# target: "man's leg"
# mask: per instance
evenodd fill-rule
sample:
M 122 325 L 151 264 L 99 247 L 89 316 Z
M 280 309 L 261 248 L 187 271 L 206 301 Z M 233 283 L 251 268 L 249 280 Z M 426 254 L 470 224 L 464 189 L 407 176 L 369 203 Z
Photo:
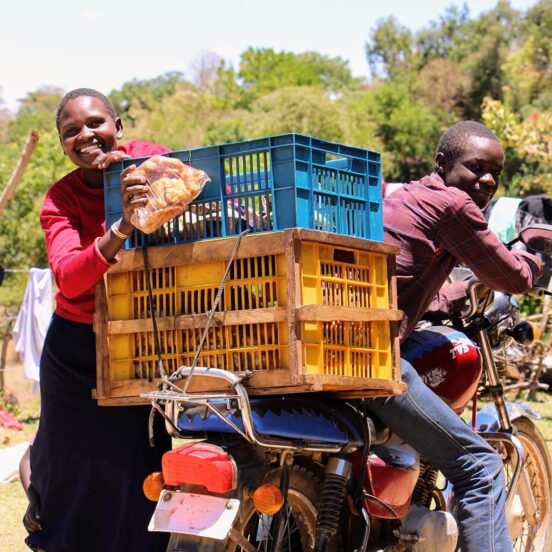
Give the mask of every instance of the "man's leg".
M 374 412 L 390 429 L 427 459 L 430 463 L 438 468 L 453 485 L 456 498 L 459 506 L 458 519 L 460 531 L 460 544 L 462 552 L 507 552 L 512 549 L 504 506 L 506 496 L 501 458 L 488 443 L 479 436 L 466 424 L 432 391 L 427 386 L 409 363 L 402 359 L 401 366 L 403 379 L 408 385 L 408 390 L 401 396 L 367 400 L 368 410 Z

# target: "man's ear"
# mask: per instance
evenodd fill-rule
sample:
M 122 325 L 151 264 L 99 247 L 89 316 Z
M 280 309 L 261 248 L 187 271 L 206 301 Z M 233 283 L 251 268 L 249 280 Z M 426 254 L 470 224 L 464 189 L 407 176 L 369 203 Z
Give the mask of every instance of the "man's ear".
M 441 152 L 437 152 L 435 159 L 435 172 L 441 176 L 445 173 L 445 157 L 443 153 Z
M 123 130 L 123 126 L 122 121 L 120 117 L 118 117 L 115 121 L 116 131 L 117 129 L 116 138 L 119 140 L 123 138 L 123 134 L 124 134 Z

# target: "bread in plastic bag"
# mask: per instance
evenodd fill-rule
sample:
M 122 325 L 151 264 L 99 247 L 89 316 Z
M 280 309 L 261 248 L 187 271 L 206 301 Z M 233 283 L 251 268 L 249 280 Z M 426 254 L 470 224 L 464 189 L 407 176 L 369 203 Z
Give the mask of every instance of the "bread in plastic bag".
M 190 167 L 178 159 L 158 155 L 154 155 L 145 161 L 135 170 L 133 174 L 145 176 L 149 189 L 147 196 L 148 201 L 146 205 L 135 210 L 131 218 L 132 225 L 147 234 L 152 233 L 165 223 L 184 212 L 186 208 L 201 192 L 206 182 L 210 181 L 209 176 L 204 171 Z

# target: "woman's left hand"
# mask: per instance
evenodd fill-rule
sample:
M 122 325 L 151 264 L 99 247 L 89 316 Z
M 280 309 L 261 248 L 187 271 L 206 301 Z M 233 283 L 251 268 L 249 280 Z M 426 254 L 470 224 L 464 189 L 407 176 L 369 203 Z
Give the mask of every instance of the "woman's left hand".
M 98 169 L 102 170 L 108 168 L 112 163 L 123 161 L 121 160 L 130 158 L 130 156 L 122 151 L 115 150 L 110 152 L 109 152 L 99 159 L 98 165 Z

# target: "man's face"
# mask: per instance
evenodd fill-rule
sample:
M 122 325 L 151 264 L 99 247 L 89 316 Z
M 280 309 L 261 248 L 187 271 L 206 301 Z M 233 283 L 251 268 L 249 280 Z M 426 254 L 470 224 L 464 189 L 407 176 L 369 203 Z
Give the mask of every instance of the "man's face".
M 442 168 L 440 172 L 446 185 L 458 188 L 466 192 L 479 208 L 483 209 L 489 202 L 498 189 L 499 179 L 504 163 L 504 155 L 502 147 L 498 141 L 482 137 L 472 136 L 468 140 L 462 154 L 450 164 L 440 151 L 436 159 L 437 166 Z
M 120 119 L 114 120 L 100 99 L 95 97 L 82 96 L 68 102 L 61 114 L 60 119 L 59 132 L 62 148 L 71 161 L 76 165 L 85 169 L 95 169 L 99 161 L 103 158 L 105 154 L 115 149 L 117 145 L 117 138 L 122 137 L 122 125 Z

